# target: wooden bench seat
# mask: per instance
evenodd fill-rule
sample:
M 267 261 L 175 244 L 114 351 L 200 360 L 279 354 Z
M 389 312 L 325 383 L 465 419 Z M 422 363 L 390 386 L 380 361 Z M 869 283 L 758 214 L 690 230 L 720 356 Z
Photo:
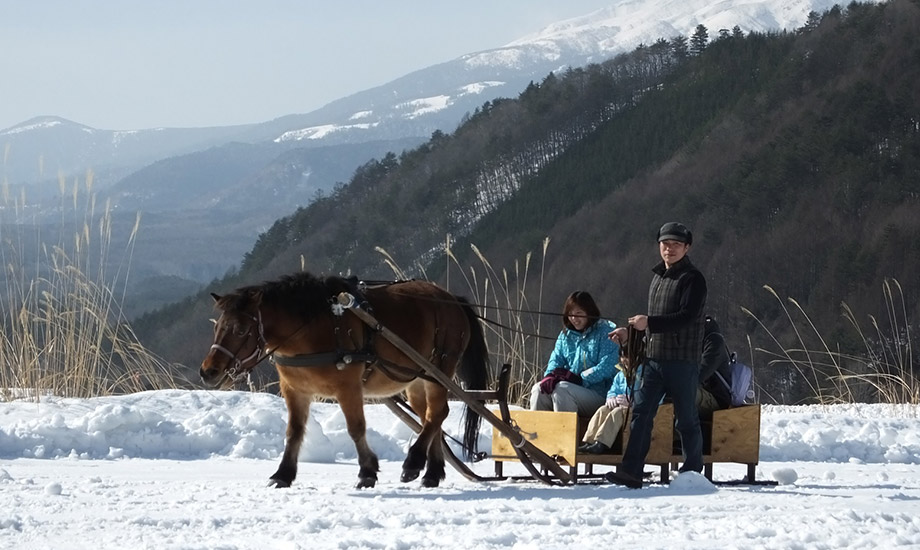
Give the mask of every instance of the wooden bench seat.
M 529 441 L 563 465 L 570 467 L 573 477 L 597 477 L 593 471 L 594 465 L 616 466 L 622 461 L 622 453 L 629 436 L 629 419 L 610 453 L 597 455 L 577 452 L 587 421 L 579 418 L 575 412 L 512 410 L 511 415 L 512 422 Z M 760 405 L 756 404 L 716 411 L 711 422 L 703 422 L 704 456 L 704 475 L 711 480 L 713 463 L 737 463 L 747 465 L 747 482 L 754 483 L 755 467 L 759 463 Z M 660 467 L 661 481 L 668 482 L 671 466 L 683 461 L 679 451 L 679 439 L 675 445 L 673 404 L 667 403 L 660 406 L 653 425 L 652 438 L 645 464 Z M 492 442 L 492 457 L 495 462 L 496 475 L 502 476 L 502 463 L 519 461 L 514 449 L 506 437 L 495 431 Z M 578 472 L 578 465 L 584 465 L 583 475 Z

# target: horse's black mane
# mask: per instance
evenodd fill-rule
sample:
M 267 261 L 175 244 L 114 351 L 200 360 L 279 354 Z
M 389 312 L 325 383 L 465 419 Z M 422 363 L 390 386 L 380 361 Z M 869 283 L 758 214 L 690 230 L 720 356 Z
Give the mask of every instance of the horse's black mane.
M 262 284 L 242 287 L 221 298 L 220 306 L 225 310 L 244 309 L 256 296 L 261 296 L 261 303 L 280 308 L 289 313 L 307 320 L 330 311 L 330 298 L 353 288 L 345 278 L 336 276 L 319 277 L 307 272 L 298 272 L 293 274 L 283 276 L 276 280 L 263 282 Z

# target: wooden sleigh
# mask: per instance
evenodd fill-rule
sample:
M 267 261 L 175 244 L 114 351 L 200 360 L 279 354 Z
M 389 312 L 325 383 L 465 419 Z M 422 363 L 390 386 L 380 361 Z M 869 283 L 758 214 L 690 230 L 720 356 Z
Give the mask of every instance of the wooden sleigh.
M 495 389 L 490 391 L 466 391 L 395 334 L 382 325 L 367 310 L 352 308 L 356 315 L 409 357 L 429 376 L 441 383 L 455 396 L 493 426 L 493 434 L 491 458 L 495 461 L 495 477 L 477 475 L 452 452 L 446 441 L 442 441 L 446 461 L 468 479 L 479 481 L 509 479 L 502 470 L 505 462 L 521 463 L 533 479 L 549 484 L 564 485 L 600 478 L 593 470 L 595 465 L 614 466 L 622 462 L 622 449 L 629 436 L 628 421 L 611 454 L 595 455 L 576 452 L 586 424 L 574 413 L 520 410 L 511 410 L 507 403 L 507 390 L 509 386 L 510 365 L 502 365 Z M 760 434 L 760 405 L 754 404 L 714 412 L 712 423 L 704 423 L 704 475 L 711 480 L 714 463 L 739 463 L 747 466 L 747 477 L 741 482 L 755 484 L 755 469 L 759 462 Z M 660 467 L 660 480 L 668 482 L 670 468 L 683 460 L 675 449 L 673 404 L 663 404 L 656 415 L 650 450 L 645 463 Z M 394 397 L 384 401 L 391 410 L 415 431 L 421 430 L 421 425 L 403 400 Z M 342 304 L 355 303 L 349 295 L 340 298 Z M 487 402 L 497 403 L 497 410 L 486 406 Z M 583 473 L 578 472 L 578 465 L 583 466 Z
M 628 421 L 609 454 L 590 454 L 576 452 L 584 431 L 586 421 L 573 412 L 514 410 L 510 415 L 514 424 L 531 442 L 568 469 L 573 482 L 600 477 L 594 473 L 594 465 L 615 466 L 622 462 L 624 449 L 630 433 Z M 737 463 L 747 466 L 747 475 L 742 482 L 756 485 L 756 467 L 759 461 L 760 419 L 761 411 L 759 403 L 715 411 L 712 422 L 702 422 L 704 445 L 704 474 L 708 479 L 713 480 L 713 466 L 717 463 Z M 646 465 L 659 467 L 661 482 L 669 482 L 669 471 L 683 460 L 675 440 L 673 404 L 665 403 L 660 406 L 654 422 L 650 447 L 646 460 Z M 504 462 L 516 462 L 517 458 L 510 448 L 511 442 L 496 431 L 492 441 L 492 457 L 495 462 L 496 476 L 502 476 Z M 578 470 L 579 465 L 584 468 L 581 474 Z

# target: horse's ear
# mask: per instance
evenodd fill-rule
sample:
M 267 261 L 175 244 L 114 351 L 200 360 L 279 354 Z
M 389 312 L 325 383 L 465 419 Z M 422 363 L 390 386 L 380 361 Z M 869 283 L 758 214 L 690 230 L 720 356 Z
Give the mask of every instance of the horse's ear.
M 215 302 L 218 302 L 220 299 L 222 297 L 217 294 L 212 292 L 213 293 L 210 293 Z

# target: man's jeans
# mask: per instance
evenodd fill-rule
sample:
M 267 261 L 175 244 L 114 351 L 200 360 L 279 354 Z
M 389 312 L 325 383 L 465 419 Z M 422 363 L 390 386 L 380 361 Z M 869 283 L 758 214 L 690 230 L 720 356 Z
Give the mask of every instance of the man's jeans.
M 683 361 L 648 359 L 644 366 L 641 386 L 636 393 L 631 424 L 631 431 L 622 463 L 618 469 L 641 480 L 647 454 L 649 450 L 654 419 L 660 402 L 666 394 L 673 400 L 676 419 L 676 426 L 681 438 L 684 461 L 680 471 L 694 471 L 699 472 L 703 471 L 702 452 L 702 437 L 696 401 L 696 395 L 699 382 L 699 364 L 695 362 Z

